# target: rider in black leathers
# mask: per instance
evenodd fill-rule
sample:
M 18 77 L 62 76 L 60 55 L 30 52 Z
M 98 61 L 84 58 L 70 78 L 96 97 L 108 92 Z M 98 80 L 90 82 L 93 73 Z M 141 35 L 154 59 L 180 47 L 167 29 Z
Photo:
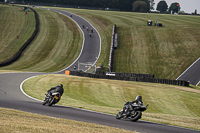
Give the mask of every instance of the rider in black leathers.
M 61 96 L 62 96 L 62 95 L 64 92 L 63 86 L 64 85 L 60 84 L 58 86 L 50 88 L 48 91 L 48 93 L 52 94 L 50 93 L 53 93 L 50 91 L 54 90 L 56 90 L 52 92 L 59 92 Z
M 135 98 L 137 99 L 133 101 L 131 102 L 130 102 L 129 106 L 126 106 L 123 108 L 123 113 L 127 113 L 124 115 L 127 115 L 131 113 L 134 109 L 132 105 L 132 104 L 136 103 L 138 105 L 143 106 L 142 96 L 139 96 L 139 95 Z M 127 112 L 124 112 L 126 110 L 127 108 Z
M 132 104 L 135 103 L 139 105 L 143 106 L 142 96 L 138 96 L 135 98 L 137 99 L 131 102 Z

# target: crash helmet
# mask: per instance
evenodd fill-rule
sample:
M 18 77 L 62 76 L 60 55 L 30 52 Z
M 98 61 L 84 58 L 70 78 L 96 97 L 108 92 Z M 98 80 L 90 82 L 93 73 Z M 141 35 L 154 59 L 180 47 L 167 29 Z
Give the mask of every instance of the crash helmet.
M 61 84 L 57 85 L 60 87 L 63 87 L 63 85 Z
M 136 100 L 140 100 L 141 101 L 142 100 L 142 96 L 137 95 L 139 96 L 136 97 Z

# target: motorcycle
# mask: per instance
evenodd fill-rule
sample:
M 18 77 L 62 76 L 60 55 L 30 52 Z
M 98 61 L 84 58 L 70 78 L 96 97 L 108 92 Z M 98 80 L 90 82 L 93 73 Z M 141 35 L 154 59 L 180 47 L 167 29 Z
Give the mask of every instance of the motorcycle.
M 142 112 L 148 109 L 147 108 L 147 107 L 149 104 L 145 105 L 147 106 L 142 106 L 134 103 L 135 104 L 131 104 L 131 102 L 126 102 L 123 109 L 116 115 L 116 119 L 122 119 L 120 118 L 127 119 L 127 118 L 131 120 L 131 121 L 135 121 L 134 122 L 140 119 L 141 119 L 142 115 Z M 131 108 L 131 112 L 130 110 Z
M 49 93 L 45 94 L 46 96 L 44 102 L 42 103 L 43 105 L 47 104 L 48 106 L 52 106 L 54 104 L 58 103 L 60 101 L 61 97 L 60 93 L 58 92 L 47 92 Z

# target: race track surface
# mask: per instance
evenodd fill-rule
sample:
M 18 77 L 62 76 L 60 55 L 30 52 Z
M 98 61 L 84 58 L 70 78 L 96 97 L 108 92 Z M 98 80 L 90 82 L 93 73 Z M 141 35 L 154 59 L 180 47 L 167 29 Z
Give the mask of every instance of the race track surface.
M 65 73 L 65 70 L 74 70 L 74 66 L 76 66 L 78 70 L 82 70 L 85 71 L 90 68 L 89 67 L 84 65 L 77 65 L 83 63 L 87 64 L 87 63 L 91 64 L 95 64 L 97 60 L 99 57 L 101 49 L 101 39 L 99 34 L 93 26 L 86 20 L 81 17 L 74 14 L 72 14 L 68 12 L 59 10 L 51 9 L 52 10 L 69 17 L 70 18 L 75 21 L 83 33 L 83 39 L 84 37 L 83 44 L 83 45 L 81 53 L 77 60 L 71 65 L 67 68 L 59 72 L 60 73 Z M 94 31 L 92 32 L 91 33 L 91 28 Z M 91 34 L 91 38 L 90 36 L 89 34 Z M 88 30 L 86 29 L 87 27 L 88 29 Z
M 139 132 L 156 133 L 199 133 L 199 131 L 176 127 L 151 122 L 143 121 L 132 122 L 128 120 L 118 120 L 112 115 L 89 111 L 75 108 L 55 105 L 51 107 L 42 105 L 41 101 L 35 100 L 30 98 L 23 94 L 20 88 L 24 80 L 30 77 L 45 74 L 43 73 L 2 73 L 0 76 L 0 107 L 10 108 L 29 112 L 55 117 L 87 122 L 110 126 Z M 77 63 L 78 60 L 82 62 L 86 61 L 86 62 L 90 61 L 95 62 L 97 57 L 99 56 L 99 52 L 91 52 L 91 50 L 96 49 L 100 50 L 99 45 L 95 43 L 96 44 L 90 44 L 94 41 L 100 42 L 99 38 L 98 36 L 94 37 L 94 40 L 91 41 L 89 36 L 85 36 L 85 42 L 84 47 L 86 46 L 86 42 L 91 45 L 96 45 L 90 49 L 91 48 L 82 48 L 84 49 L 82 53 L 75 63 Z M 89 22 L 81 18 L 78 18 L 78 16 L 73 15 L 72 18 L 75 19 L 76 17 L 82 26 L 83 22 L 85 25 Z M 73 69 L 73 65 L 59 72 L 62 73 L 67 69 L 68 70 Z M 59 11 L 64 14 L 69 15 L 67 12 Z
M 200 62 L 200 58 L 198 59 L 187 69 L 176 79 L 178 80 L 182 80 L 189 81 L 190 84 L 197 86 L 199 84 L 200 80 L 200 68 L 199 70 Z

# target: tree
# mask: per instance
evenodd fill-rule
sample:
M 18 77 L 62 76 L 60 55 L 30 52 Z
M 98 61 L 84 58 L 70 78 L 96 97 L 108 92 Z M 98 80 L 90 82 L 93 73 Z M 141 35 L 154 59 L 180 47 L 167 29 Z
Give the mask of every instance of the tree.
M 157 5 L 156 11 L 157 10 L 161 12 L 163 12 L 167 11 L 168 7 L 167 3 L 165 2 L 167 1 L 160 1 Z
M 147 8 L 146 12 L 150 11 L 150 0 L 140 0 L 138 1 L 143 1 L 147 4 Z M 137 1 L 138 0 L 136 0 L 136 1 Z
M 169 9 L 169 12 L 172 12 L 172 14 L 176 13 L 180 13 L 179 12 L 181 8 L 180 9 L 180 4 L 176 2 L 174 3 L 172 3 Z
M 197 14 L 197 8 L 194 13 L 196 16 Z
M 154 10 L 154 6 L 155 4 L 154 0 L 149 0 L 150 6 L 150 10 Z
M 132 0 L 119 0 L 119 9 L 122 11 L 131 11 L 132 5 Z
M 148 11 L 148 7 L 146 2 L 142 1 L 136 1 L 133 3 L 133 7 L 132 10 L 136 12 L 147 12 Z

